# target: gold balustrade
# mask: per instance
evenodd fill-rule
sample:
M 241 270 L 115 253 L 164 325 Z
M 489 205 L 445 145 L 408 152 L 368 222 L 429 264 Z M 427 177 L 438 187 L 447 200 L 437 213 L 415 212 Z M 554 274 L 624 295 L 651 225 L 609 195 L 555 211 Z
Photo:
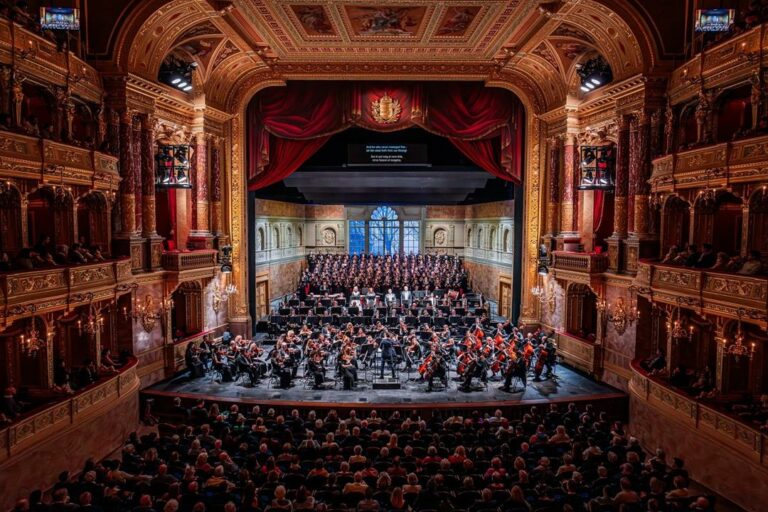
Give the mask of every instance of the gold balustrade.
M 674 190 L 707 187 L 721 187 L 731 184 L 764 181 L 768 175 L 764 164 L 768 159 L 768 134 L 735 141 L 711 145 L 671 154 L 654 160 L 651 181 L 656 192 L 669 192 Z
M 668 415 L 686 423 L 689 427 L 705 435 L 715 437 L 740 453 L 751 461 L 759 463 L 764 466 L 768 466 L 768 455 L 764 449 L 768 444 L 768 436 L 758 429 L 746 424 L 736 417 L 726 414 L 707 404 L 696 400 L 646 374 L 635 361 L 632 365 L 632 375 L 629 385 L 630 393 L 638 399 L 651 404 L 664 411 Z
M 575 367 L 589 374 L 594 374 L 599 366 L 599 347 L 595 343 L 564 332 L 556 332 L 557 351 L 562 360 Z
M 739 312 L 765 326 L 766 322 L 765 314 L 768 309 L 768 277 L 742 275 L 735 273 L 700 270 L 677 266 L 640 262 L 635 284 L 650 293 L 654 301 L 675 304 L 681 302 L 704 313 L 733 318 L 739 318 Z
M 13 59 L 11 53 L 11 45 L 14 38 L 17 51 L 23 49 L 29 52 L 25 58 L 17 58 L 15 62 L 18 72 L 23 76 L 37 78 L 39 82 L 64 87 L 68 85 L 71 89 L 73 95 L 87 100 L 95 104 L 102 103 L 103 88 L 101 79 L 97 71 L 89 64 L 82 60 L 73 53 L 69 53 L 69 65 L 67 61 L 67 53 L 59 49 L 56 42 L 48 39 L 20 24 L 14 23 L 15 38 L 11 33 L 11 24 L 4 18 L 0 26 L 0 63 L 10 65 Z M 69 68 L 70 80 L 66 79 Z
M 85 293 L 92 293 L 94 301 L 113 298 L 118 294 L 127 292 L 134 279 L 131 269 L 131 262 L 128 258 L 99 263 L 16 272 L 0 273 L 0 322 L 7 325 L 22 317 L 53 311 L 87 302 Z
M 117 158 L 100 152 L 7 131 L 0 131 L 0 178 L 7 179 L 20 178 L 36 180 L 44 183 L 73 186 L 77 185 L 112 191 L 117 191 L 120 181 Z
M 582 253 L 563 251 L 555 251 L 553 254 L 553 269 L 594 274 L 604 273 L 608 267 L 608 261 L 607 254 Z
M 116 374 L 105 381 L 93 385 L 56 403 L 51 404 L 25 415 L 10 425 L 0 429 L 0 463 L 37 444 L 71 425 L 76 425 L 80 417 L 86 417 L 100 406 L 116 399 L 128 393 L 138 391 L 139 381 L 136 370 L 137 366 L 136 360 L 132 360 Z
M 210 268 L 216 265 L 218 252 L 215 250 L 194 250 L 196 251 L 182 252 L 174 251 L 164 252 L 162 256 L 163 269 L 178 272 L 195 269 L 206 268 Z

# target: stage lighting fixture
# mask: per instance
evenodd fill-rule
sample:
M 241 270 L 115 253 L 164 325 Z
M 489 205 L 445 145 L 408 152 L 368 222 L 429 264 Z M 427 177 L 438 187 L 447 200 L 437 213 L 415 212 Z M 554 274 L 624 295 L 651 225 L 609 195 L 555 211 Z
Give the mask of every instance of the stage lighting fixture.
M 609 65 L 602 56 L 597 56 L 577 66 L 577 73 L 580 78 L 580 88 L 582 92 L 588 93 L 612 81 L 613 79 L 612 71 Z
M 192 91 L 192 72 L 198 65 L 194 62 L 188 63 L 174 57 L 169 57 L 161 66 L 158 78 L 160 82 L 170 85 L 182 91 L 187 92 Z

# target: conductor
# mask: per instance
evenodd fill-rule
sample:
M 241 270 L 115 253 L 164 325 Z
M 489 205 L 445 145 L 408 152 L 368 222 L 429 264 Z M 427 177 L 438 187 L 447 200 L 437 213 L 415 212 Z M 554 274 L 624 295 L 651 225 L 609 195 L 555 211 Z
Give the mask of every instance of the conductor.
M 393 340 L 389 336 L 391 335 L 387 332 L 380 343 L 379 347 L 381 351 L 381 367 L 380 378 L 383 379 L 384 375 L 385 365 L 389 366 L 392 372 L 392 378 L 396 378 L 395 369 L 395 352 Z

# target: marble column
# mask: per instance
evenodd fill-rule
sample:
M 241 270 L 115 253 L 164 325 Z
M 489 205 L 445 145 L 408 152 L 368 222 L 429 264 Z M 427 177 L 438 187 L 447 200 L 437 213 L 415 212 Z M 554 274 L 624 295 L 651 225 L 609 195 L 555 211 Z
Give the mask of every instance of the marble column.
M 562 152 L 562 139 L 559 137 L 552 137 L 549 142 L 549 184 L 547 208 L 547 217 L 546 232 L 548 237 L 552 237 L 556 235 L 558 230 L 558 215 L 560 208 L 560 179 Z
M 154 133 L 154 118 L 150 115 L 143 115 L 141 119 L 140 134 L 140 153 L 142 173 L 142 193 L 141 197 L 142 207 L 142 237 L 146 239 L 145 260 L 149 269 L 154 271 L 162 267 L 163 239 L 156 232 L 156 200 L 154 156 L 155 152 Z
M 650 177 L 651 165 L 651 146 L 650 117 L 646 111 L 642 111 L 638 117 L 637 142 L 636 148 L 637 152 L 637 162 L 635 167 L 636 173 L 633 177 L 634 183 L 634 227 L 633 232 L 640 237 L 649 234 L 649 201 L 650 185 L 648 181 Z
M 649 181 L 651 170 L 651 116 L 648 110 L 642 109 L 633 121 L 630 137 L 630 180 L 628 190 L 629 196 L 628 215 L 629 237 L 627 243 L 626 268 L 628 272 L 633 273 L 637 271 L 637 263 L 639 259 L 657 256 L 658 242 L 656 235 L 652 234 L 650 229 L 650 186 Z
M 218 138 L 214 138 L 212 141 L 210 157 L 211 158 L 210 165 L 211 172 L 210 187 L 211 226 L 211 231 L 217 238 L 223 236 L 223 220 L 221 170 L 221 154 L 219 146 L 220 142 Z
M 580 238 L 578 228 L 578 186 L 579 180 L 578 157 L 577 153 L 578 149 L 575 135 L 567 133 L 563 150 L 563 166 L 562 197 L 560 221 L 560 232 L 558 236 L 558 250 L 564 250 L 567 243 L 570 247 L 578 243 Z
M 210 232 L 209 211 L 208 161 L 206 137 L 204 133 L 200 132 L 195 135 L 193 143 L 192 168 L 193 184 L 192 232 L 190 236 L 190 241 L 196 249 L 213 249 L 213 238 Z
M 614 220 L 612 236 L 607 240 L 608 244 L 609 268 L 612 272 L 619 272 L 623 270 L 623 263 L 625 251 L 624 241 L 628 232 L 628 218 L 627 214 L 628 202 L 627 198 L 628 194 L 629 180 L 630 125 L 628 116 L 620 115 L 617 119 L 617 133 L 616 156 L 614 202 Z
M 142 231 L 143 223 L 143 202 L 142 198 L 143 194 L 143 183 L 144 175 L 146 170 L 143 165 L 142 158 L 141 135 L 141 122 L 140 117 L 134 116 L 132 120 L 132 160 L 134 180 L 135 202 L 136 206 L 135 213 L 135 223 L 137 233 Z
M 123 237 L 129 237 L 135 233 L 136 229 L 136 218 L 135 211 L 136 207 L 135 198 L 135 182 L 136 178 L 134 174 L 135 169 L 133 163 L 133 134 L 132 115 L 131 111 L 126 109 L 119 113 L 119 158 L 121 179 L 120 188 L 121 216 L 121 228 L 120 235 Z

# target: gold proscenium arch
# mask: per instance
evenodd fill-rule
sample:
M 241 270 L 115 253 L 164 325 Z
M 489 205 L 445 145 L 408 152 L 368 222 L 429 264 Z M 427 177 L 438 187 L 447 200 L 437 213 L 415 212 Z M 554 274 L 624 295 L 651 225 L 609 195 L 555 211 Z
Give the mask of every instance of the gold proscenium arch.
M 557 13 L 549 13 L 541 6 L 538 13 L 542 18 L 538 32 L 519 47 L 512 41 L 496 40 L 497 55 L 494 59 L 444 63 L 427 54 L 424 63 L 371 63 L 368 59 L 345 63 L 299 62 L 278 59 L 270 63 L 258 51 L 268 44 L 265 34 L 257 34 L 257 27 L 250 27 L 250 40 L 245 39 L 243 30 L 233 30 L 234 15 L 228 10 L 217 11 L 205 0 L 144 0 L 126 20 L 116 43 L 113 62 L 121 72 L 155 81 L 161 63 L 194 28 L 208 23 L 211 27 L 199 31 L 219 31 L 223 37 L 201 78 L 207 104 L 234 115 L 225 124 L 224 178 L 229 185 L 230 195 L 225 198 L 225 219 L 233 248 L 234 282 L 240 291 L 229 303 L 230 318 L 235 324 L 248 322 L 248 309 L 246 201 L 247 196 L 245 110 L 251 98 L 265 87 L 284 85 L 287 80 L 427 80 L 484 81 L 487 86 L 509 89 L 518 96 L 526 109 L 525 190 L 522 295 L 522 321 L 536 323 L 539 319 L 539 303 L 528 292 L 536 281 L 537 251 L 545 220 L 543 198 L 547 125 L 539 116 L 566 103 L 574 74 L 573 67 L 585 53 L 601 53 L 611 66 L 616 80 L 623 80 L 651 70 L 658 52 L 644 16 L 613 0 L 567 0 Z M 583 48 L 572 46 L 584 34 L 588 35 Z M 226 55 L 220 59 L 225 44 L 231 45 Z

